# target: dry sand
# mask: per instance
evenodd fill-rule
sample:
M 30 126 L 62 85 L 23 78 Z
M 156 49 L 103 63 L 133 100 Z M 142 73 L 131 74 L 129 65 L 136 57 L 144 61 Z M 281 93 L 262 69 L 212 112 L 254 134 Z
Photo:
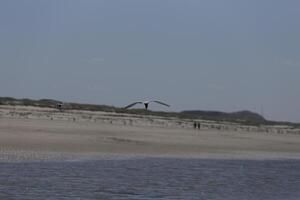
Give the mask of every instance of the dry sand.
M 287 133 L 281 134 L 270 132 L 249 132 L 241 130 L 226 130 L 206 129 L 196 130 L 192 128 L 191 122 L 185 121 L 179 122 L 175 119 L 165 119 L 157 117 L 151 117 L 143 118 L 142 116 L 120 115 L 111 113 L 70 111 L 60 112 L 54 110 L 29 107 L 16 107 L 2 106 L 0 109 L 0 161 L 48 160 L 66 160 L 112 158 L 121 158 L 135 156 L 140 156 L 194 158 L 235 159 L 300 159 L 300 135 Z

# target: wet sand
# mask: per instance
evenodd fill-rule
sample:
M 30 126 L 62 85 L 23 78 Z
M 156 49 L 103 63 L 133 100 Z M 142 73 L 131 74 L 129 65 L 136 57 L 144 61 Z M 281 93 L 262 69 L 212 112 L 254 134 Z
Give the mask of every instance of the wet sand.
M 296 134 L 282 134 L 267 132 L 253 132 L 224 130 L 204 129 L 196 130 L 188 126 L 187 122 L 182 122 L 180 126 L 172 120 L 152 117 L 148 117 L 141 122 L 137 116 L 120 116 L 119 114 L 107 113 L 98 113 L 97 116 L 105 116 L 100 120 L 91 112 L 68 111 L 60 113 L 54 110 L 33 108 L 13 107 L 2 107 L 0 117 L 0 161 L 48 160 L 67 160 L 129 157 L 133 156 L 160 157 L 201 158 L 224 159 L 300 159 L 300 135 Z M 163 126 L 158 126 L 157 123 L 151 123 L 157 119 Z

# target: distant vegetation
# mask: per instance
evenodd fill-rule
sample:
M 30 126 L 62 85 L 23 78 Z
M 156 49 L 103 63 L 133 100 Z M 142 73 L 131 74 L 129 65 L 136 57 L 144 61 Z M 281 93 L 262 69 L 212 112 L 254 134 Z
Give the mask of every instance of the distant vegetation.
M 200 118 L 209 120 L 226 121 L 235 122 L 239 123 L 253 125 L 264 124 L 268 121 L 265 118 L 260 115 L 256 113 L 249 111 L 241 111 L 228 113 L 224 112 L 214 111 L 196 111 L 192 110 L 194 111 L 186 111 L 180 112 L 183 114 L 188 116 L 192 116 L 195 118 Z
M 164 117 L 175 117 L 185 119 L 189 119 L 193 120 L 198 119 L 218 121 L 231 122 L 238 123 L 246 125 L 287 125 L 292 126 L 296 128 L 300 128 L 300 124 L 298 123 L 283 122 L 271 121 L 265 119 L 260 115 L 256 113 L 249 111 L 243 111 L 228 113 L 216 111 L 208 111 L 194 110 L 178 112 L 165 112 L 147 111 L 143 109 L 125 109 L 112 106 L 102 105 L 89 104 L 71 103 L 64 103 L 64 109 L 80 110 L 95 111 L 99 111 L 121 113 L 135 114 L 144 115 L 154 115 Z M 40 107 L 57 108 L 57 105 L 63 103 L 63 102 L 57 100 L 49 99 L 45 99 L 35 100 L 24 98 L 26 99 L 18 99 L 10 97 L 0 97 L 0 105 L 10 105 L 14 106 L 18 105 L 23 106 L 33 106 Z

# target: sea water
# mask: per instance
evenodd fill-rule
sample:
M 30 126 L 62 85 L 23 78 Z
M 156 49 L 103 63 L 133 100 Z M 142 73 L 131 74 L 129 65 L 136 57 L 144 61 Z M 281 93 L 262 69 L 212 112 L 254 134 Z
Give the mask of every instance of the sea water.
M 34 162 L 0 163 L 0 199 L 98 199 L 164 199 L 243 200 L 300 200 L 300 160 L 224 160 L 190 159 L 144 158 L 131 158 L 129 159 L 108 159 L 84 161 Z

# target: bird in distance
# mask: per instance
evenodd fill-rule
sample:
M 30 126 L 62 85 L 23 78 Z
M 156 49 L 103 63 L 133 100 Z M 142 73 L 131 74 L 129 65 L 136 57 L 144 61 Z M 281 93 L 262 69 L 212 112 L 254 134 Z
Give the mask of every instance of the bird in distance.
M 169 107 L 171 106 L 163 102 L 159 101 L 143 101 L 145 102 L 139 101 L 139 102 L 135 102 L 123 108 L 127 109 L 134 106 L 134 105 L 139 104 L 144 104 L 146 111 L 148 109 L 149 103 L 153 102 L 156 103 Z

